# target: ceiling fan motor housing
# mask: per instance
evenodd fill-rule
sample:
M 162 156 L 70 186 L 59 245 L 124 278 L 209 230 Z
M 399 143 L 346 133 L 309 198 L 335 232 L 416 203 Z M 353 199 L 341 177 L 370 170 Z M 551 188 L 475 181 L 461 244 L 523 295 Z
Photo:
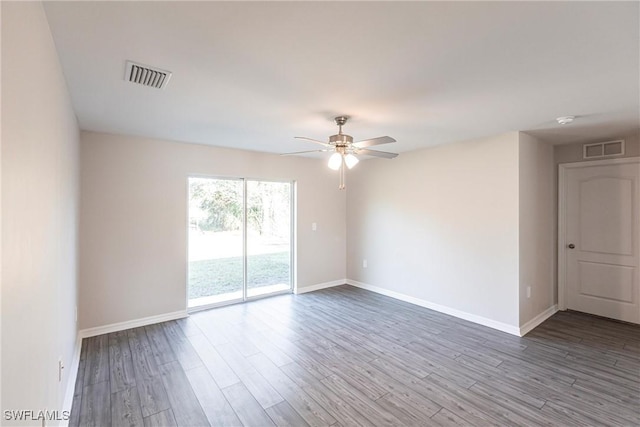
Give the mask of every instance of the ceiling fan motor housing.
M 349 135 L 343 134 L 336 134 L 329 137 L 329 143 L 336 146 L 343 146 L 345 147 L 353 143 L 353 137 Z

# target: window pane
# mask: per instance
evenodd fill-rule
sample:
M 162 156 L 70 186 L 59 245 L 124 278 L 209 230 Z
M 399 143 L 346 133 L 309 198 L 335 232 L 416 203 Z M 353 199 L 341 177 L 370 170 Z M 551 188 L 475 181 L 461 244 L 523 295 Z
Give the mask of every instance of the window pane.
M 247 295 L 251 297 L 291 289 L 291 183 L 256 181 L 247 181 Z
M 188 291 L 189 307 L 204 305 L 238 299 L 242 299 L 243 276 L 243 184 L 241 180 L 198 178 L 189 178 L 189 214 Z

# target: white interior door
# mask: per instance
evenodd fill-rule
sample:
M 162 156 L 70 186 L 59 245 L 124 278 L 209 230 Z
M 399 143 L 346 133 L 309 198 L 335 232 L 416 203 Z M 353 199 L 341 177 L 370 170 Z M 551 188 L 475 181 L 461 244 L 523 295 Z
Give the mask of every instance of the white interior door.
M 566 295 L 566 308 L 629 322 L 640 323 L 640 279 L 639 274 L 640 258 L 639 251 L 640 229 L 640 160 L 636 158 L 611 162 L 564 165 L 564 171 L 561 175 L 561 195 L 564 199 L 564 218 L 560 218 L 565 233 L 560 239 L 565 276 L 560 288 Z

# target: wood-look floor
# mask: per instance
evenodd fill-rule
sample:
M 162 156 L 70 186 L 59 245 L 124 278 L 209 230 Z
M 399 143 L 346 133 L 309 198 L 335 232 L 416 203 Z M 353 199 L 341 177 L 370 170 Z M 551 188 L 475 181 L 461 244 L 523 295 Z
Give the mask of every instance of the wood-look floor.
M 70 425 L 125 426 L 319 426 L 528 425 L 579 426 L 592 425 L 621 426 L 640 425 L 640 327 L 572 312 L 560 312 L 522 339 L 517 337 L 347 285 L 302 295 L 286 295 L 198 313 L 186 319 L 84 339 Z

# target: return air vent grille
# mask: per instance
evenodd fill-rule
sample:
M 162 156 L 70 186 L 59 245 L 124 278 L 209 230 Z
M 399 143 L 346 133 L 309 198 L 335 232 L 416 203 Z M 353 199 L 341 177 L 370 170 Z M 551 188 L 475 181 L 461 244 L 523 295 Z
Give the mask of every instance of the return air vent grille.
M 130 82 L 140 84 L 146 86 L 160 89 L 164 89 L 168 83 L 172 75 L 172 73 L 168 71 L 129 61 L 127 61 L 124 79 Z
M 598 143 L 586 144 L 583 145 L 583 159 L 602 158 L 607 157 L 624 155 L 625 149 L 625 140 L 616 140 L 614 141 L 610 141 Z

